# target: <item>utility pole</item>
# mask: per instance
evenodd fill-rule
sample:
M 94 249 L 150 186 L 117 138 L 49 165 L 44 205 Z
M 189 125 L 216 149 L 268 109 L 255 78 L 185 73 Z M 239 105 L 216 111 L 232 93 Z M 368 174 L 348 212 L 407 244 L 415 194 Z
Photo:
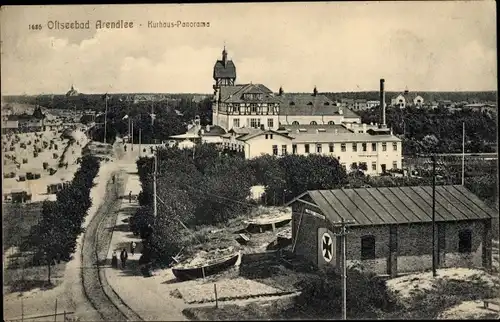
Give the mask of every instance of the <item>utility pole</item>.
M 154 198 L 153 202 L 154 208 L 154 217 L 156 220 L 157 214 L 157 149 L 155 149 L 154 156 L 154 163 L 153 182 L 153 188 Z
M 432 263 L 433 277 L 437 276 L 436 268 L 437 270 L 436 241 L 436 234 L 435 211 L 435 199 L 436 177 L 436 157 L 434 154 L 432 157 L 433 166 L 432 177 Z
M 108 96 L 106 92 L 105 97 L 105 112 L 104 129 L 104 143 L 106 143 L 107 129 L 107 117 L 108 103 L 107 105 Z
M 341 238 L 342 257 L 341 258 L 342 262 L 341 266 L 342 272 L 341 276 L 342 282 L 342 320 L 346 320 L 347 318 L 347 267 L 346 248 L 346 244 L 347 226 L 356 223 L 350 220 L 347 221 L 342 218 L 341 221 L 333 224 L 333 227 L 340 227 L 340 233 L 333 234 L 333 236 L 340 236 Z
M 464 186 L 465 180 L 465 122 L 463 122 L 463 134 L 462 157 L 462 186 Z
M 142 129 L 139 129 L 139 157 L 141 157 L 141 151 L 142 153 L 141 148 L 141 133 Z

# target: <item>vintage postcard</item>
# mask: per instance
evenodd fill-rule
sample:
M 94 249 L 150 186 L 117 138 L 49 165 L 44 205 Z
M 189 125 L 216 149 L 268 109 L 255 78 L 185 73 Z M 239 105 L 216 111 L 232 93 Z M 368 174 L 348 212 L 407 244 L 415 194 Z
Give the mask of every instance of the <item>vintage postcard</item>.
M 3 6 L 0 10 L 1 55 L 3 307 L 4 321 L 130 321 L 348 319 L 494 319 L 500 318 L 496 9 L 494 1 L 305 2 L 22 6 Z

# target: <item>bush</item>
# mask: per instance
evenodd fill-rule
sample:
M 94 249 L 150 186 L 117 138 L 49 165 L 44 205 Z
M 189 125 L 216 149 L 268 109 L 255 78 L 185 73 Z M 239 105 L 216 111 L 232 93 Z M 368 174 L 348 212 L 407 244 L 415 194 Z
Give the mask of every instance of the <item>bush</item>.
M 393 297 L 386 287 L 385 282 L 373 273 L 366 273 L 356 267 L 347 269 L 347 317 L 356 318 L 366 318 L 377 319 L 383 311 L 389 311 L 396 308 L 396 303 Z M 297 299 L 297 305 L 304 310 L 316 310 L 320 315 L 327 314 L 332 318 L 337 318 L 341 316 L 342 300 L 342 285 L 341 276 L 333 272 L 330 272 L 314 280 L 305 282 L 300 285 L 302 292 Z

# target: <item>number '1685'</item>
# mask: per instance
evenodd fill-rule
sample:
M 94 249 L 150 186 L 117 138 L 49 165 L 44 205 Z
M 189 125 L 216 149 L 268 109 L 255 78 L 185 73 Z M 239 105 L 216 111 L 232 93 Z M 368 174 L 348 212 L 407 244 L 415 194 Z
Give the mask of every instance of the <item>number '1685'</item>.
M 29 26 L 29 30 L 42 30 L 42 25 L 40 24 L 30 24 Z

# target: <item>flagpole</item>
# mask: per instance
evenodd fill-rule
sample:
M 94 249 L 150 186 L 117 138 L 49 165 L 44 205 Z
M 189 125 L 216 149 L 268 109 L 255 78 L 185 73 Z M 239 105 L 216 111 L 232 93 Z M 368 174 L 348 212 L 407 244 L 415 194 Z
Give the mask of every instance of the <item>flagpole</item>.
M 105 112 L 104 129 L 104 143 L 106 143 L 107 129 L 107 94 L 106 92 L 105 101 Z
M 465 177 L 465 122 L 463 122 L 463 134 L 462 157 L 462 187 L 464 184 L 465 180 L 464 175 Z

